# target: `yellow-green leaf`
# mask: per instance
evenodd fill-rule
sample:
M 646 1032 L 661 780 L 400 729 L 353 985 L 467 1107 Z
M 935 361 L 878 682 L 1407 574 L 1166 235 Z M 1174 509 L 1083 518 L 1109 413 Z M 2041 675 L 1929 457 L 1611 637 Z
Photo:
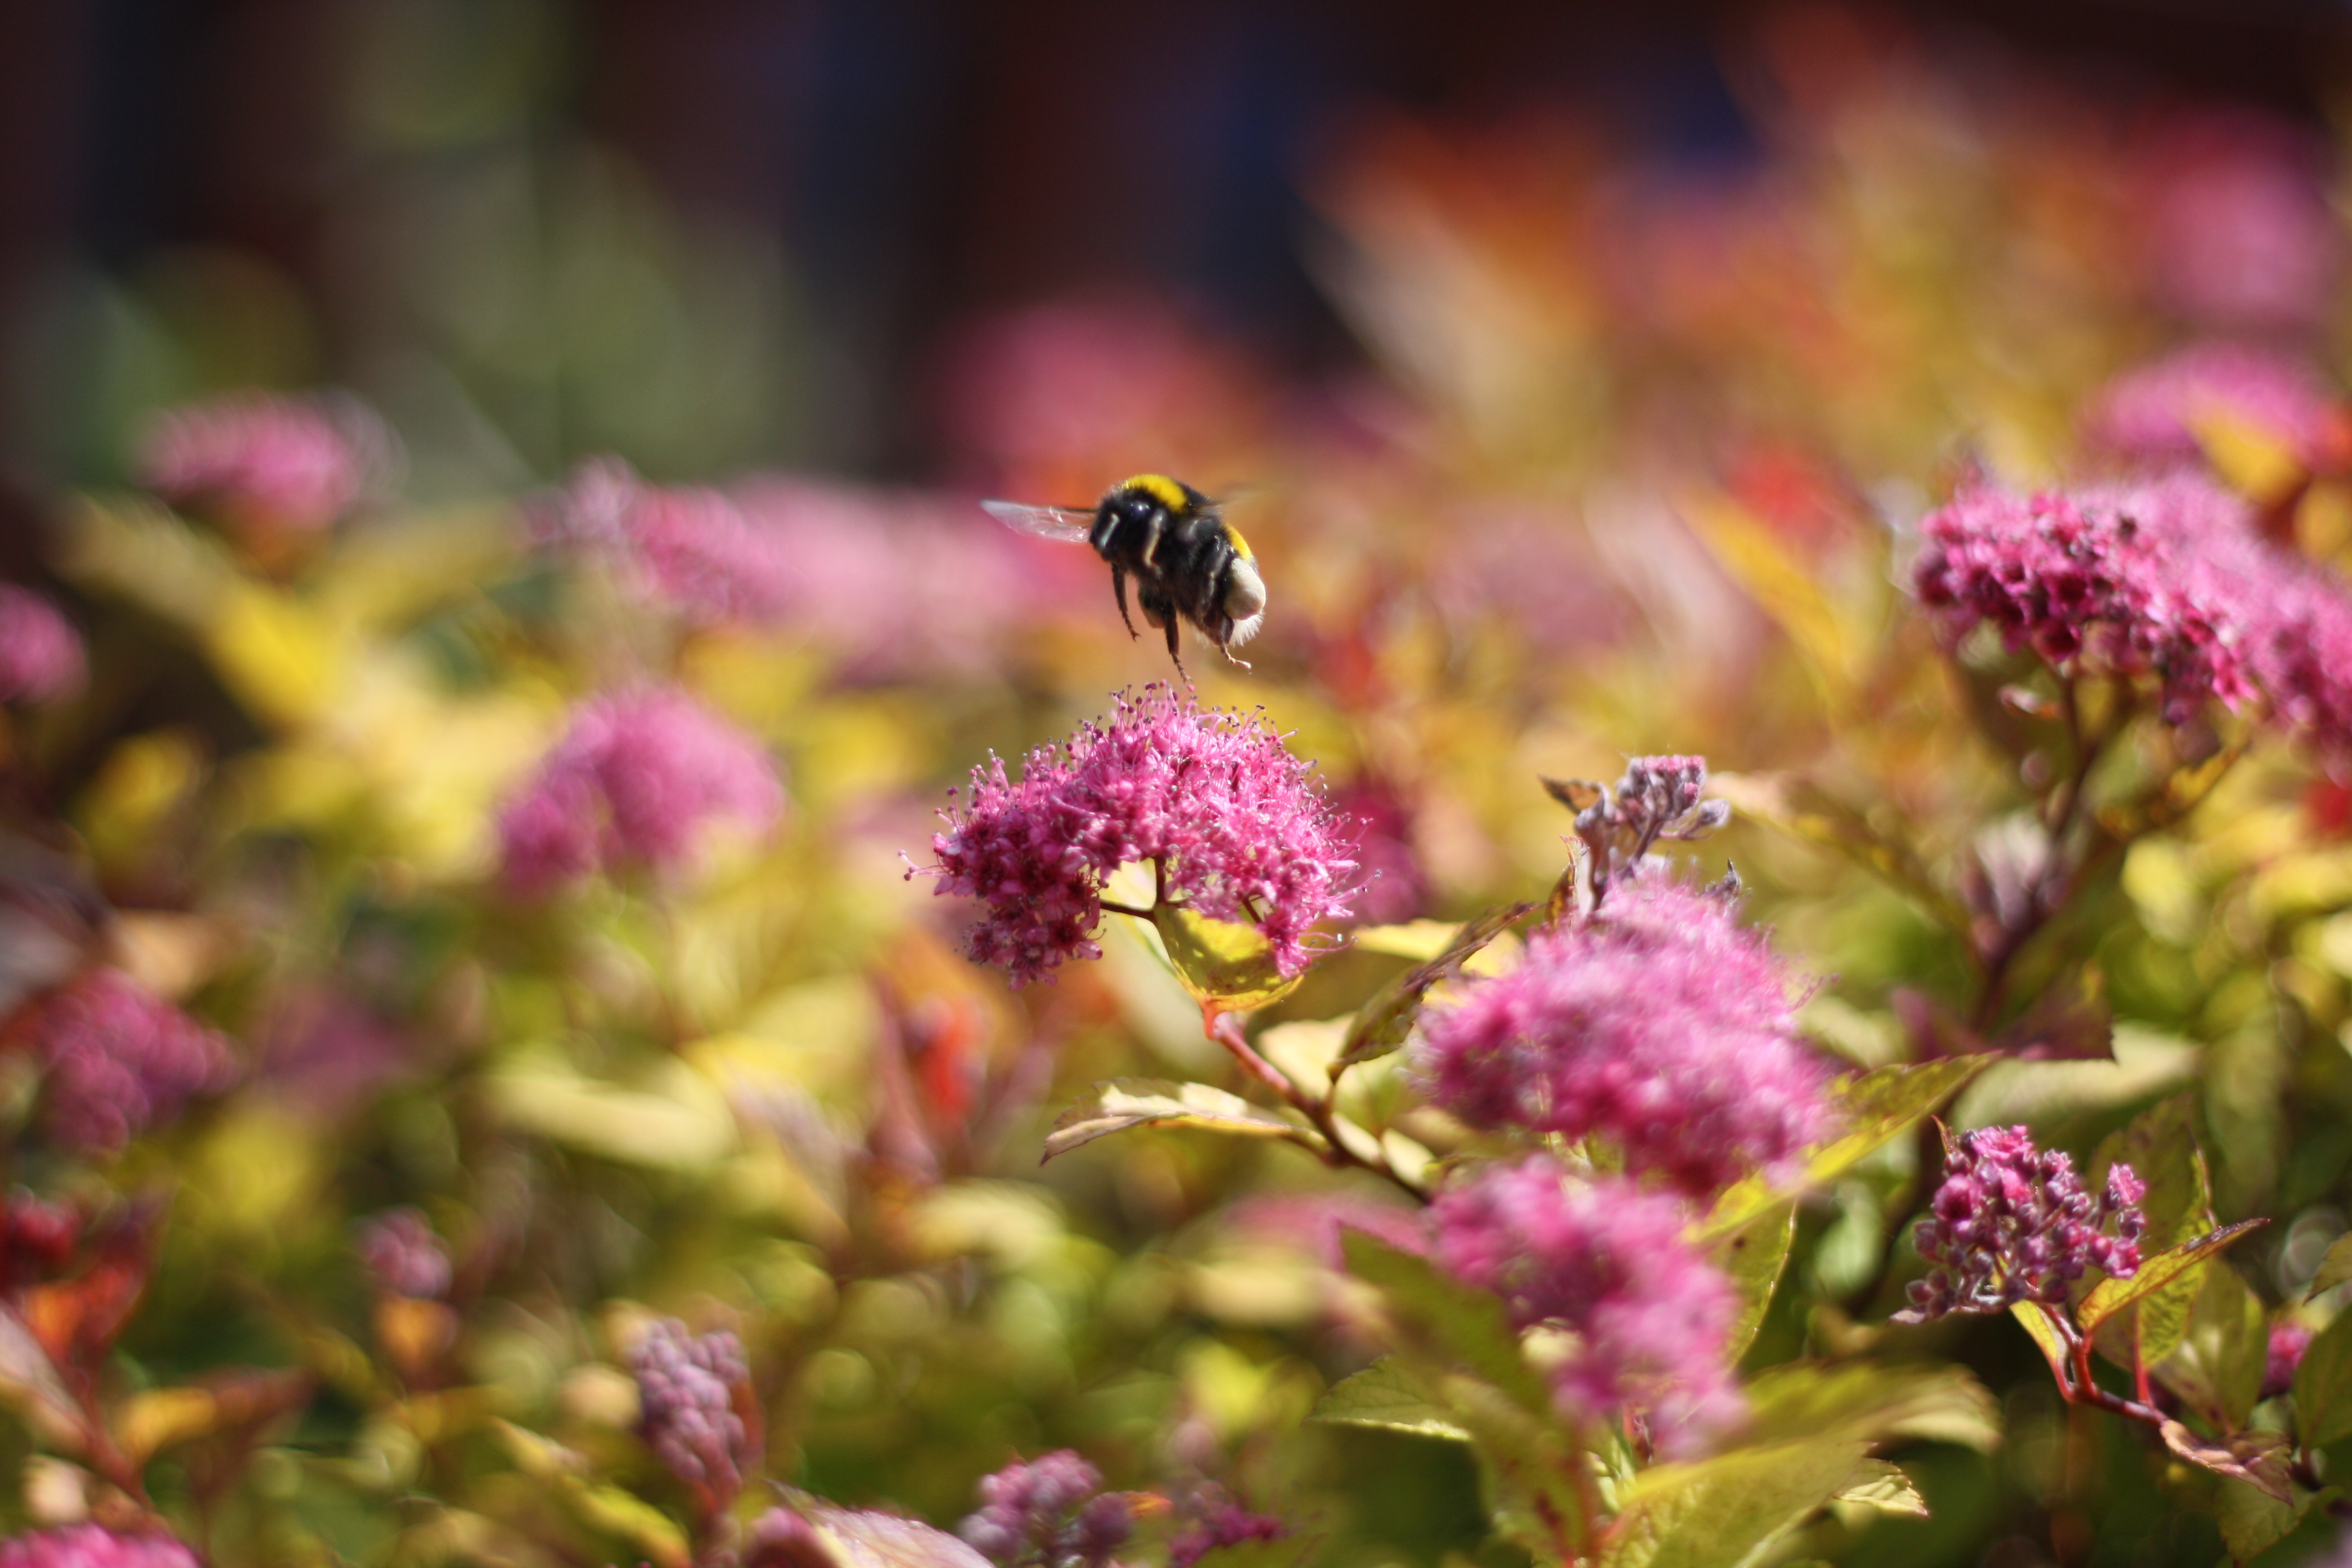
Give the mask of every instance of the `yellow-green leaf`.
M 2352 1434 L 2352 1311 L 2341 1312 L 2312 1339 L 2297 1368 L 2292 1387 L 2300 1436 L 2309 1447 L 2322 1447 Z
M 1472 1435 L 1445 1406 L 1438 1403 L 1394 1357 L 1385 1357 L 1330 1388 L 1317 1404 L 1308 1418 L 1328 1423 L 1370 1426 L 1452 1440 L 1467 1442 Z
M 2128 1280 L 2111 1278 L 2101 1280 L 2084 1299 L 2076 1310 L 2077 1324 L 2089 1332 L 2116 1313 L 2179 1279 L 2247 1233 L 2267 1223 L 2266 1218 L 2254 1218 L 2226 1226 L 2146 1259 Z
M 1299 977 L 1285 977 L 1276 964 L 1271 945 L 1261 932 L 1250 925 L 1209 919 L 1181 905 L 1162 902 L 1153 909 L 1153 921 L 1171 963 L 1186 989 L 1204 1006 L 1229 1012 L 1246 1012 L 1267 1006 L 1289 994 L 1299 983 Z
M 1662 1464 L 1643 1471 L 1632 1483 L 1598 1556 L 1599 1568 L 1732 1568 L 1795 1529 L 1832 1500 L 1855 1474 L 1864 1455 L 1860 1442 L 1819 1441 L 1759 1448 L 1739 1448 L 1695 1464 Z
M 1045 1158 L 1049 1160 L 1103 1136 L 1145 1125 L 1175 1124 L 1245 1136 L 1286 1138 L 1304 1142 L 1316 1141 L 1312 1132 L 1227 1092 L 1204 1084 L 1146 1079 L 1118 1079 L 1099 1083 L 1060 1115 L 1045 1142 Z
M 1758 1332 L 1789 1256 L 1794 1232 L 1795 1205 L 1789 1201 L 1767 1211 L 1716 1244 L 1710 1257 L 1733 1284 L 1740 1301 L 1740 1310 L 1727 1335 L 1725 1358 L 1734 1363 L 1747 1351 Z
M 2192 1097 L 2179 1094 L 2151 1107 L 2101 1142 L 2087 1173 L 2089 1190 L 2103 1191 L 2110 1170 L 2116 1163 L 2128 1164 L 2148 1189 L 2138 1205 L 2147 1221 L 2142 1249 L 2153 1253 L 2193 1241 L 2213 1230 L 2210 1179 L 2191 1128 L 2195 1113 Z M 2136 1316 L 2139 1354 L 2151 1366 L 2169 1356 L 2181 1339 L 2203 1282 L 2203 1269 L 2193 1268 L 2168 1285 L 2143 1298 L 2126 1313 L 2095 1328 L 2095 1344 L 2108 1360 L 2128 1369 L 2134 1364 L 2133 1333 Z
M 1458 969 L 1464 962 L 1487 945 L 1508 926 L 1534 910 L 1532 903 L 1519 903 L 1494 910 L 1465 924 L 1435 955 L 1391 981 L 1358 1012 L 1330 1071 L 1335 1078 L 1348 1067 L 1389 1054 L 1402 1046 L 1430 989 Z

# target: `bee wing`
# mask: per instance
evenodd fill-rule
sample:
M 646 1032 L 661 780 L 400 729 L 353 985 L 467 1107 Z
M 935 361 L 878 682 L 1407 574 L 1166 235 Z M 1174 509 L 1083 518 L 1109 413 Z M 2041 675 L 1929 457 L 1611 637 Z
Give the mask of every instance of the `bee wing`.
M 988 499 L 981 503 L 983 509 L 1006 526 L 1017 531 L 1067 542 L 1085 542 L 1088 538 L 1095 517 L 1093 510 L 1035 505 Z

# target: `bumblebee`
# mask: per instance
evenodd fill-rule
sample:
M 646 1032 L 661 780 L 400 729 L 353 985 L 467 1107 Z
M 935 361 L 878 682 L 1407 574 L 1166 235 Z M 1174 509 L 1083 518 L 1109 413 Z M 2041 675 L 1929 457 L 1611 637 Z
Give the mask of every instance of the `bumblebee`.
M 983 500 L 984 510 L 1014 531 L 1068 542 L 1087 542 L 1109 564 L 1119 613 L 1131 637 L 1139 636 L 1129 615 L 1127 582 L 1130 574 L 1137 581 L 1137 600 L 1149 625 L 1164 629 L 1170 654 L 1181 674 L 1178 623 L 1188 623 L 1234 663 L 1249 667 L 1232 653 L 1263 626 L 1266 591 L 1249 546 L 1239 531 L 1224 521 L 1218 504 L 1187 485 L 1164 476 L 1146 473 L 1111 487 L 1092 510 Z

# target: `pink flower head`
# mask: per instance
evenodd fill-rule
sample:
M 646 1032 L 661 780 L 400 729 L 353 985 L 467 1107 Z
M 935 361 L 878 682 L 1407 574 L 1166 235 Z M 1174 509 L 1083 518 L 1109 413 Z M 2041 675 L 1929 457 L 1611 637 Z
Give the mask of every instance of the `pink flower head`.
M 2272 1325 L 2268 1333 L 2264 1378 L 2258 1396 L 2263 1399 L 2277 1398 L 2290 1392 L 2302 1360 L 2314 1337 L 2314 1331 L 2306 1324 L 2284 1319 Z
M 1604 1418 L 1629 1405 L 1645 1413 L 1664 1450 L 1682 1453 L 1738 1418 L 1742 1403 L 1725 1363 L 1727 1335 L 1738 1314 L 1738 1296 L 1725 1276 L 1682 1237 L 1688 1218 L 1679 1200 L 1617 1177 L 1571 1184 L 1557 1160 L 1539 1153 L 1515 1164 L 1496 1164 L 1441 1192 L 1429 1211 L 1438 1260 L 1463 1281 L 1502 1296 L 1513 1324 L 1523 1329 L 1544 1325 L 1570 1329 L 1580 1342 L 1551 1372 L 1561 1407 L 1584 1416 Z
M 2185 317 L 2219 325 L 2263 330 L 2307 328 L 2323 320 L 2333 300 L 2344 258 L 2344 234 L 2329 203 L 2326 148 L 2287 123 L 2249 113 L 2210 113 L 2186 117 L 2147 142 L 2147 273 L 2159 299 Z
M 2352 611 L 2334 577 L 2261 541 L 2240 500 L 2200 477 L 2184 473 L 2145 485 L 2021 497 L 1987 489 L 1963 495 L 1924 521 L 1925 546 L 1914 569 L 1916 592 L 1955 638 L 1978 624 L 1994 626 L 2010 650 L 2030 649 L 2054 668 L 2152 676 L 2160 683 L 2166 719 L 2180 723 L 2210 699 L 2233 707 L 2258 694 L 2269 697 L 2280 718 L 2332 746 L 2352 742 L 2352 676 L 2336 658 L 2352 642 Z
M 116 1533 L 93 1523 L 80 1523 L 57 1529 L 30 1532 L 0 1542 L 0 1568 L 203 1568 L 191 1548 L 165 1533 Z
M 713 489 L 649 485 L 618 458 L 602 458 L 580 464 L 562 494 L 535 515 L 535 531 L 542 543 L 584 548 L 611 561 L 633 593 L 675 610 L 694 624 L 761 623 L 775 619 L 793 593 L 794 571 L 788 540 L 751 520 L 727 495 Z
M 1132 1500 L 1121 1493 L 1103 1493 L 1101 1472 L 1075 1451 L 1062 1449 L 1028 1462 L 1015 1460 L 979 1481 L 982 1507 L 961 1521 L 957 1533 L 997 1568 L 1107 1568 L 1112 1554 L 1131 1536 L 1135 1515 Z
M 1169 1568 L 1191 1568 L 1215 1550 L 1257 1542 L 1283 1540 L 1293 1534 L 1292 1527 L 1280 1518 L 1246 1510 L 1218 1488 L 1211 1487 L 1189 1509 L 1196 1520 L 1171 1539 L 1168 1555 Z
M 451 1286 L 453 1270 L 449 1255 L 426 1216 L 417 1208 L 404 1206 L 375 1215 L 359 1226 L 356 1246 L 362 1260 L 377 1289 L 388 1296 L 432 1300 L 443 1297 Z
M 2089 441 L 2135 464 L 2164 468 L 2202 460 L 2200 426 L 2212 418 L 2247 426 L 2288 447 L 2309 468 L 2335 441 L 2341 415 L 2328 389 L 2305 363 L 2261 348 L 2231 341 L 2195 344 L 2118 376 L 2093 399 L 2083 424 Z
M 142 483 L 175 506 L 214 510 L 235 522 L 262 531 L 308 532 L 326 528 L 348 511 L 393 462 L 394 438 L 373 414 L 349 397 L 299 399 L 247 392 L 165 412 L 152 426 L 139 449 L 138 467 Z
M 967 951 L 976 962 L 1003 964 L 1017 986 L 1041 979 L 1067 958 L 1100 956 L 1089 934 L 1099 919 L 1102 881 L 1125 863 L 1152 860 L 1164 867 L 1164 895 L 1213 920 L 1253 924 L 1265 936 L 1281 973 L 1295 976 L 1312 961 L 1311 928 L 1321 920 L 1344 916 L 1355 864 L 1339 819 L 1302 763 L 1259 717 L 1201 709 L 1194 698 L 1154 685 L 1133 701 L 1122 695 L 1108 727 L 1087 723 L 1065 744 L 1031 752 L 1016 786 L 999 760 L 974 773 L 969 802 L 944 814 L 950 830 L 933 837 L 938 892 L 981 899 L 988 910 L 971 934 Z
M 782 796 L 772 763 L 758 742 L 680 689 L 656 688 L 594 699 L 575 708 L 570 729 L 524 788 L 506 805 L 499 818 L 505 878 L 517 890 L 530 896 L 595 871 L 643 867 L 665 874 L 689 864 L 698 834 L 711 820 L 729 819 L 764 828 L 780 816 Z
M 1932 1267 L 1928 1276 L 1907 1288 L 1912 1308 L 1895 1315 L 1897 1321 L 1920 1322 L 1948 1314 L 1996 1312 L 2027 1300 L 2062 1305 L 2071 1284 L 2094 1266 L 2114 1278 L 2129 1279 L 2138 1268 L 2145 1218 L 2137 1205 L 2147 1187 L 2127 1164 L 2111 1166 L 2105 1192 L 2096 1201 L 2085 1192 L 2066 1152 L 2036 1151 L 2026 1127 L 1977 1130 L 1950 1150 L 1944 1181 L 1916 1231 L 1917 1249 Z
M 1791 1013 L 1791 974 L 1761 933 L 1738 924 L 1734 898 L 1655 874 L 1622 882 L 1595 918 L 1535 933 L 1516 970 L 1466 985 L 1456 1002 L 1428 1013 L 1413 1066 L 1431 1101 L 1474 1126 L 1606 1138 L 1622 1152 L 1629 1175 L 1655 1175 L 1694 1195 L 1716 1192 L 1753 1171 L 1779 1166 L 1831 1129 L 1824 1064 L 1798 1038 Z
M 236 1078 L 236 1066 L 224 1039 L 118 970 L 99 967 L 86 972 L 41 1002 L 34 1026 L 36 1047 L 44 1064 L 45 1126 L 58 1142 L 87 1152 L 113 1153 L 147 1128 L 174 1119 L 189 1098 L 226 1089 Z
M 81 638 L 47 598 L 15 584 L 0 583 L 0 703 L 44 705 L 70 695 L 79 689 L 87 674 Z
M 740 1405 L 751 1401 L 749 1371 L 738 1336 L 725 1330 L 696 1337 L 678 1320 L 663 1319 L 652 1323 L 629 1357 L 640 1396 L 639 1432 L 667 1469 L 710 1501 L 709 1512 L 723 1512 L 741 1491 L 744 1471 L 755 1467 L 760 1454 Z

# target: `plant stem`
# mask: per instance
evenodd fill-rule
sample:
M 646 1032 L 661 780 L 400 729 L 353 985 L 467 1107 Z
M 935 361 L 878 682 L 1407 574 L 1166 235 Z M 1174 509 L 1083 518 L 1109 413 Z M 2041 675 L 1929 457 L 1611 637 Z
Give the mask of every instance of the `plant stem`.
M 1202 1004 L 1204 1031 L 1208 1037 L 1223 1047 L 1245 1072 L 1307 1119 L 1322 1139 L 1323 1147 L 1317 1152 L 1326 1163 L 1335 1168 L 1359 1168 L 1384 1178 L 1420 1203 L 1428 1203 L 1430 1194 L 1393 1167 L 1383 1152 L 1367 1159 L 1342 1141 L 1331 1100 L 1310 1094 L 1254 1049 L 1244 1036 L 1235 1014 L 1220 1011 L 1213 1002 Z

